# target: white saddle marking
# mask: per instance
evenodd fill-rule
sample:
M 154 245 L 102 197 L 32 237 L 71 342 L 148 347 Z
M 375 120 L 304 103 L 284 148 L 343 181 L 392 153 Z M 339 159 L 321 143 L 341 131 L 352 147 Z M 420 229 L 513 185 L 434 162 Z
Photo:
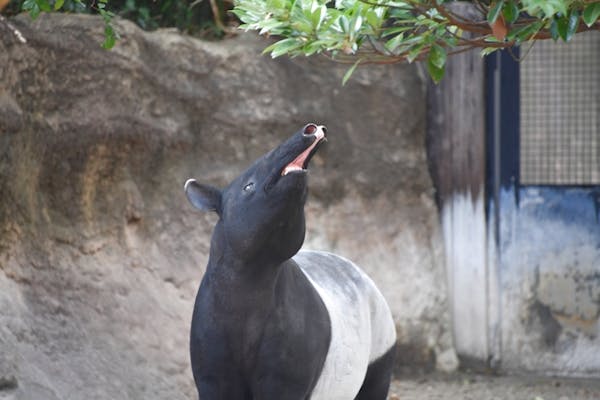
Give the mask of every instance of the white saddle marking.
M 311 400 L 352 400 L 360 390 L 369 364 L 386 353 L 396 341 L 396 333 L 394 323 L 387 303 L 370 278 L 351 261 L 330 253 L 310 251 L 301 251 L 294 258 L 304 273 L 311 282 L 321 297 L 328 311 L 331 322 L 331 342 L 322 373 L 312 393 Z

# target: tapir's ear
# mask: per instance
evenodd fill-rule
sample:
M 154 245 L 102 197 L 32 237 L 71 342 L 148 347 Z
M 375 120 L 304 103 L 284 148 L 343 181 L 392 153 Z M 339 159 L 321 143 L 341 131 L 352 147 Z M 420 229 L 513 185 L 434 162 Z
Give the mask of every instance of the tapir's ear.
M 204 211 L 214 211 L 220 214 L 221 208 L 221 191 L 213 186 L 198 183 L 195 179 L 189 179 L 185 184 L 184 188 L 188 200 L 197 208 Z

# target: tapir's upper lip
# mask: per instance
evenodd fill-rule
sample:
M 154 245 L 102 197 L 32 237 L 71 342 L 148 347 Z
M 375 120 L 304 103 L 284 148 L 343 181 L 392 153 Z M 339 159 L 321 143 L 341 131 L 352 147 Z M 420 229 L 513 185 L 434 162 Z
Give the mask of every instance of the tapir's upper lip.
M 326 141 L 326 128 L 322 126 L 317 126 L 313 124 L 309 124 L 305 129 L 305 132 L 312 132 L 306 136 L 313 136 L 314 138 L 313 142 L 299 154 L 290 162 L 285 165 L 281 172 L 281 176 L 287 175 L 288 173 L 295 172 L 305 172 L 309 162 L 312 157 L 316 152 L 320 144 Z

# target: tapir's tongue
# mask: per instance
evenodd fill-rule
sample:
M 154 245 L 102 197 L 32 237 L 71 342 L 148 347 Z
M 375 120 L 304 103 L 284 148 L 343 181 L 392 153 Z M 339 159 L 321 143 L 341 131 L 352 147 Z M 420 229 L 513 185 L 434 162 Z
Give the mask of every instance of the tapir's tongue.
M 315 134 L 315 139 L 313 143 L 290 163 L 284 168 L 281 175 L 284 176 L 293 171 L 302 171 L 306 165 L 308 157 L 310 156 L 313 150 L 323 139 L 325 135 L 322 129 L 318 129 Z

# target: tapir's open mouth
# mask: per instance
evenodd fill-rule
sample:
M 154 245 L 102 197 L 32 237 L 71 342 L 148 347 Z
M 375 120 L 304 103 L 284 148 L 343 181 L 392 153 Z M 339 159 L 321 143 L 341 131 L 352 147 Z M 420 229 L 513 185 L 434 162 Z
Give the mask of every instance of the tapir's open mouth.
M 314 124 L 308 124 L 304 130 L 304 135 L 313 135 L 315 138 L 311 145 L 301 153 L 291 162 L 284 167 L 281 173 L 282 177 L 291 172 L 306 171 L 309 161 L 316 152 L 320 144 L 326 141 L 326 128 L 323 126 L 318 126 Z

